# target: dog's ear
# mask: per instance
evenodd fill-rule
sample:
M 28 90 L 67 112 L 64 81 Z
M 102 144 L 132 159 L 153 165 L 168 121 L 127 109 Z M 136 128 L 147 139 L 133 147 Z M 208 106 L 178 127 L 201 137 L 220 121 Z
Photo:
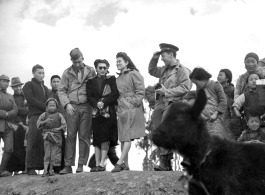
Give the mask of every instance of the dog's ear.
M 207 101 L 207 97 L 204 90 L 202 89 L 197 93 L 197 97 L 194 104 L 191 109 L 191 114 L 193 119 L 196 120 L 198 119 L 201 113 L 205 106 Z

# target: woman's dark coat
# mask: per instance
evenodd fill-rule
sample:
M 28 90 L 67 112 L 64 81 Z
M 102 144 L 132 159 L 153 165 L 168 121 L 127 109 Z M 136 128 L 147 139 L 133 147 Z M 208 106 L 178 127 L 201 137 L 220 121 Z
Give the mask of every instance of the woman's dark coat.
M 103 102 L 104 104 L 104 108 L 109 105 L 109 110 L 110 118 L 106 118 L 100 115 L 92 120 L 93 136 L 93 145 L 99 146 L 103 142 L 110 142 L 110 146 L 116 146 L 117 144 L 118 137 L 117 122 L 117 117 L 115 107 L 116 104 L 117 106 L 117 100 L 119 96 L 119 94 L 116 83 L 116 79 L 115 76 L 106 76 L 106 77 L 101 85 L 100 91 L 99 92 L 99 88 L 97 80 L 97 77 L 88 80 L 86 87 L 87 94 L 87 98 L 88 102 L 92 105 L 93 108 L 97 108 L 97 103 L 100 98 L 104 98 Z M 103 90 L 106 85 L 109 85 L 111 89 L 111 93 L 110 94 L 106 96 L 102 96 Z

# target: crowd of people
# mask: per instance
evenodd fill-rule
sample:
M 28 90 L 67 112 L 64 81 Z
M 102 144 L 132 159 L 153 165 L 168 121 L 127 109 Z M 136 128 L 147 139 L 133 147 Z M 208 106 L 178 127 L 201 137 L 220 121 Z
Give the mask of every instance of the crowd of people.
M 72 168 L 75 164 L 77 133 L 79 141 L 79 155 L 76 173 L 83 172 L 83 166 L 88 164 L 91 172 L 98 172 L 105 171 L 106 161 L 108 157 L 114 167 L 111 172 L 119 172 L 125 170 L 130 170 L 128 156 L 132 141 L 145 136 L 145 122 L 143 102 L 145 91 L 144 78 L 126 53 L 120 51 L 116 56 L 116 65 L 119 72 L 117 78 L 107 73 L 110 66 L 108 60 L 96 59 L 93 66 L 84 65 L 83 53 L 76 47 L 70 53 L 72 65 L 63 72 L 62 77 L 55 75 L 50 78 L 51 91 L 44 84 L 44 67 L 38 64 L 32 67 L 33 78 L 25 84 L 20 81 L 19 77 L 11 78 L 11 86 L 14 92 L 13 96 L 6 92 L 10 82 L 9 77 L 4 74 L 0 76 L 0 137 L 4 143 L 4 150 L 0 167 L 0 177 L 22 174 L 37 175 L 37 170 L 44 170 L 42 176 L 51 176 L 56 173 L 61 174 L 73 173 Z M 263 130 L 265 114 L 264 107 L 265 97 L 264 84 L 262 80 L 265 76 L 265 58 L 260 60 L 257 54 L 249 53 L 245 56 L 244 63 L 247 71 L 238 78 L 235 87 L 232 83 L 232 72 L 228 69 L 221 69 L 217 78 L 212 80 L 212 75 L 200 66 L 191 71 L 176 58 L 179 48 L 173 45 L 162 43 L 159 51 L 154 53 L 149 64 L 148 71 L 150 75 L 159 78 L 159 82 L 155 87 L 156 104 L 151 118 L 154 128 L 159 126 L 166 114 L 171 103 L 182 102 L 193 105 L 198 90 L 204 89 L 207 97 L 207 103 L 201 115 L 205 120 L 209 133 L 234 142 L 265 142 L 265 131 Z M 174 151 L 159 147 L 159 165 L 153 167 L 155 171 L 172 171 L 171 161 Z M 121 154 L 119 158 L 116 153 L 116 147 L 119 140 L 121 147 Z M 90 149 L 91 143 L 95 148 L 95 154 L 89 159 Z M 164 64 L 161 68 L 157 66 L 160 57 Z M 192 84 L 196 84 L 196 90 L 191 90 Z

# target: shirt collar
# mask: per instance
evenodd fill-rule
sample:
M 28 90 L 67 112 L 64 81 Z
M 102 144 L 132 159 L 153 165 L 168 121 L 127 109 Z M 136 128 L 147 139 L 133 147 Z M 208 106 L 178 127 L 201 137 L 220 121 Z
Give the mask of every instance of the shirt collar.
M 177 58 L 176 60 L 177 61 L 173 64 L 169 66 L 166 66 L 166 69 L 172 69 L 170 68 L 174 69 L 172 68 L 178 68 L 180 64 L 180 62 Z
M 119 76 L 125 73 L 127 73 L 131 71 L 131 70 L 132 69 L 128 68 L 124 70 L 122 74 L 122 72 L 118 73 L 117 71 L 117 73 Z
M 44 85 L 44 81 L 39 82 L 36 78 L 32 78 L 32 81 L 34 81 L 42 85 Z

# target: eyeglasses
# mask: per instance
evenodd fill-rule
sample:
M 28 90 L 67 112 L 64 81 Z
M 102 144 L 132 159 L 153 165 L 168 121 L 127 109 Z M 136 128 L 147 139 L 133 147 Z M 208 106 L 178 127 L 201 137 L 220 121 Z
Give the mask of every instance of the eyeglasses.
M 108 68 L 106 67 L 98 67 L 99 70 L 106 70 Z

